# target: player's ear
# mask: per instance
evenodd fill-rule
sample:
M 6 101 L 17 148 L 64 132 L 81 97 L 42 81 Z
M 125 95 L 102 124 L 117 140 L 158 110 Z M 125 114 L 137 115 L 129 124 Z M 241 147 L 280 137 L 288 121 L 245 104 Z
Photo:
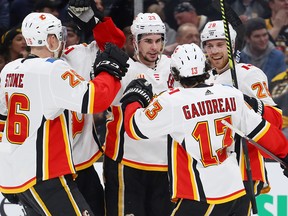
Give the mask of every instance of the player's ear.
M 47 37 L 47 44 L 50 50 L 54 50 L 58 48 L 56 47 L 58 47 L 60 42 L 57 38 L 56 35 L 52 34 L 49 34 Z
M 49 49 L 53 49 L 53 43 L 55 42 L 52 42 L 56 39 L 53 38 L 53 35 L 48 35 L 47 38 L 47 45 Z

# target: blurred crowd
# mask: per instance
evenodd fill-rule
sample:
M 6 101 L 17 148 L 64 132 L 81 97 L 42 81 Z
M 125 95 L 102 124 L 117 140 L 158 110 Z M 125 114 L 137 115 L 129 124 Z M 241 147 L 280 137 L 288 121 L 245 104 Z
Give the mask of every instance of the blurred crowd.
M 267 76 L 269 88 L 273 95 L 274 80 L 281 73 L 285 84 L 287 77 L 288 51 L 288 0 L 226 0 L 226 5 L 230 6 L 241 20 L 245 31 L 238 34 L 244 42 L 240 47 L 240 62 L 253 64 L 263 70 Z M 88 43 L 93 40 L 93 36 L 79 30 L 67 13 L 68 0 L 0 0 L 0 67 L 0 72 L 5 64 L 18 58 L 27 56 L 29 51 L 22 36 L 20 26 L 22 21 L 26 15 L 33 11 L 53 13 L 52 14 L 59 18 L 67 29 L 68 34 L 66 46 L 84 42 Z M 180 44 L 193 43 L 200 45 L 200 33 L 205 24 L 209 21 L 217 19 L 221 19 L 221 13 L 214 7 L 208 7 L 212 0 L 143 0 L 143 12 L 154 12 L 159 15 L 166 26 L 166 33 L 167 37 L 164 54 L 171 55 L 176 46 Z M 105 16 L 110 16 L 113 20 L 118 28 L 122 29 L 126 37 L 126 43 L 123 49 L 131 56 L 133 56 L 134 50 L 132 43 L 130 27 L 134 18 L 134 0 L 94 0 L 97 7 Z M 279 102 L 283 112 L 287 115 L 285 109 L 282 98 Z M 277 87 L 278 92 L 275 97 L 279 97 L 279 91 Z M 287 125 L 287 118 L 283 125 Z
M 235 80 L 230 78 L 231 73 L 230 60 L 236 60 L 234 68 L 238 77 L 239 90 L 246 94 L 253 92 L 255 99 L 248 95 L 245 100 L 258 114 L 264 115 L 265 105 L 268 104 L 268 115 L 270 110 L 272 122 L 280 129 L 283 121 L 283 132 L 288 139 L 288 45 L 287 41 L 288 33 L 288 0 L 225 0 L 226 18 L 231 25 L 224 26 L 219 0 L 84 0 L 92 3 L 94 16 L 87 22 L 80 19 L 80 15 L 71 9 L 72 0 L 69 7 L 70 15 L 74 14 L 74 22 L 68 13 L 69 0 L 0 0 L 0 71 L 3 83 L 5 76 L 15 62 L 21 64 L 28 59 L 37 57 L 44 58 L 48 49 L 49 55 L 61 58 L 72 68 L 83 72 L 82 76 L 88 81 L 91 77 L 91 64 L 95 70 L 103 70 L 102 65 L 106 64 L 106 70 L 119 76 L 115 70 L 115 63 L 121 71 L 120 66 L 112 61 L 112 54 L 117 61 L 121 58 L 121 54 L 129 59 L 129 71 L 125 62 L 125 67 L 128 79 L 121 79 L 121 92 L 130 81 L 134 75 L 138 77 L 139 73 L 153 85 L 153 93 L 157 95 L 164 91 L 173 87 L 174 81 L 180 81 L 179 70 L 170 66 L 174 54 L 178 52 L 180 45 L 195 43 L 191 45 L 197 47 L 201 55 L 197 54 L 194 58 L 185 51 L 185 59 L 194 59 L 197 63 L 202 62 L 211 75 L 195 81 L 195 85 L 188 82 L 180 82 L 182 86 L 191 87 L 204 84 L 209 77 L 211 83 L 220 83 L 224 85 L 232 85 Z M 147 216 L 138 203 L 144 206 L 150 211 L 156 211 L 148 215 L 167 215 L 171 213 L 170 205 L 166 208 L 166 203 L 171 204 L 168 187 L 176 182 L 172 177 L 167 178 L 167 169 L 170 173 L 167 158 L 167 152 L 173 153 L 171 146 L 167 148 L 167 141 L 171 145 L 170 137 L 162 136 L 142 141 L 131 139 L 124 133 L 125 123 L 133 121 L 123 118 L 125 107 L 120 99 L 116 97 L 109 108 L 105 107 L 103 112 L 85 116 L 85 124 L 90 126 L 81 128 L 82 139 L 73 137 L 73 158 L 78 176 L 76 180 L 80 191 L 96 210 L 100 206 L 101 215 L 104 215 L 104 202 L 106 215 L 120 215 L 117 211 L 124 211 L 139 212 Z M 60 23 L 55 17 L 59 18 L 68 31 L 65 39 L 65 28 L 60 27 L 59 38 L 54 32 L 27 46 L 31 39 L 35 39 L 34 35 L 24 38 L 21 31 L 21 25 L 24 18 L 32 12 L 45 12 L 47 17 L 52 17 Z M 265 169 L 262 157 L 252 153 L 254 172 L 253 181 L 257 196 L 262 188 L 266 189 L 267 176 L 262 173 Z M 101 46 L 107 45 L 110 36 L 119 39 L 122 35 L 123 48 L 117 48 L 117 52 L 107 51 L 101 52 Z M 103 190 L 100 180 L 92 164 L 100 158 L 104 152 L 103 177 L 105 186 Z M 46 48 L 42 43 L 51 36 L 60 44 L 57 49 L 49 50 L 49 43 Z M 84 28 L 79 28 L 76 23 L 85 23 L 88 27 L 90 20 L 94 21 L 93 32 Z M 203 178 L 199 173 L 197 179 L 197 189 L 201 192 L 199 196 L 207 198 L 199 179 Z M 151 110 L 151 120 L 163 109 L 160 105 Z M 24 22 L 23 29 L 23 35 L 31 32 L 30 27 L 34 25 Z M 184 80 L 190 78 L 190 74 L 197 74 L 197 67 L 190 67 Z M 21 198 L 21 193 L 8 191 L 8 197 Z M 71 123 L 71 128 L 81 122 L 77 114 Z M 230 32 L 230 42 L 231 47 L 227 47 L 226 34 L 227 27 Z M 189 166 L 187 182 L 191 183 L 192 170 Z M 196 166 L 196 162 L 188 160 L 185 152 L 185 163 Z M 139 5 L 143 8 L 142 13 L 134 14 Z M 179 65 L 185 65 L 185 61 L 179 57 Z M 250 197 L 245 209 L 250 211 Z M 40 33 L 39 28 L 44 25 L 37 25 L 35 32 Z M 152 30 L 150 22 L 158 24 Z M 38 45 L 43 48 L 39 52 L 35 52 Z M 89 136 L 93 137 L 97 145 L 89 140 Z M 37 14 L 37 19 L 44 20 L 42 15 Z M 135 127 L 139 133 L 140 138 L 146 137 Z M 81 54 L 84 49 L 91 50 L 84 53 L 90 56 Z M 184 184 L 179 183 L 179 188 L 184 191 L 185 187 L 181 188 Z M 94 198 L 93 192 L 98 195 L 99 201 Z M 249 180 L 243 179 L 244 184 L 250 184 Z M 206 142 L 199 141 L 200 145 L 206 146 Z M 49 23 L 45 29 L 49 29 L 53 25 Z M 193 131 L 195 141 L 198 132 Z M 229 145 L 220 144 L 227 150 Z M 105 59 L 108 52 L 111 59 Z M 184 138 L 181 148 L 186 145 Z M 13 61 L 19 58 L 27 58 L 23 60 Z M 233 52 L 234 56 L 229 55 L 229 50 Z M 107 19 L 102 17 L 111 17 L 113 21 Z M 95 55 L 100 57 L 94 62 Z M 91 144 L 91 151 L 86 144 Z M 222 149 L 219 156 L 224 156 Z M 69 97 L 75 94 L 68 92 Z M 74 47 L 82 47 L 80 51 Z M 67 50 L 63 52 L 62 45 Z M 43 51 L 43 56 L 37 55 Z M 54 67 L 44 67 L 49 70 Z M 83 154 L 80 150 L 86 149 Z M 211 203 L 207 202 L 209 209 Z M 182 199 L 177 204 L 181 205 Z M 168 212 L 163 214 L 163 209 Z M 18 65 L 12 67 L 18 69 Z M 113 87 L 113 83 L 107 86 Z M 97 136 L 94 130 L 96 126 Z M 89 75 L 83 74 L 88 71 Z M 102 93 L 103 98 L 107 95 Z M 90 181 L 91 186 L 86 183 Z M 106 80 L 102 78 L 106 85 Z M 260 182 L 259 186 L 255 187 Z M 119 203 L 123 204 L 124 208 Z

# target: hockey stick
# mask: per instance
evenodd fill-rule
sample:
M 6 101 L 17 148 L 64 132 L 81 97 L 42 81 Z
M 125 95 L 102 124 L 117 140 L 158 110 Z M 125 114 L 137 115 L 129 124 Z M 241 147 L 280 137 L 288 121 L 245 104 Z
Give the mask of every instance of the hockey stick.
M 273 159 L 278 162 L 286 168 L 288 168 L 288 164 L 271 152 L 258 143 L 253 140 L 246 135 L 241 131 L 233 126 L 231 124 L 224 120 L 220 121 L 226 126 L 232 130 L 243 138 L 250 142 L 252 144 L 259 149 L 264 152 L 268 155 Z
M 240 60 L 240 55 L 242 48 L 243 50 L 244 42 L 244 35 L 245 31 L 244 26 L 241 20 L 236 12 L 227 4 L 225 4 L 225 13 L 226 21 L 231 24 L 231 25 L 233 28 L 237 33 L 237 35 L 235 43 L 235 48 L 236 52 L 235 54 L 237 64 Z M 212 8 L 217 10 L 220 14 L 220 18 L 218 19 L 221 19 L 222 15 L 222 9 L 219 0 L 212 0 L 211 5 Z
M 235 67 L 234 59 L 232 53 L 233 51 L 230 37 L 230 33 L 228 24 L 226 16 L 226 7 L 225 2 L 224 0 L 220 0 L 220 5 L 223 23 L 224 25 L 224 29 L 227 47 L 229 63 L 231 74 L 233 86 L 238 89 L 238 85 Z M 250 197 L 252 208 L 253 215 L 258 213 L 255 195 L 254 192 L 253 182 L 251 168 L 247 144 L 243 139 L 241 139 L 244 157 L 245 159 L 245 166 L 247 177 L 248 184 L 247 192 Z
M 105 153 L 101 143 L 97 135 L 98 133 L 96 128 L 96 124 L 95 122 L 94 115 L 92 120 L 93 128 L 93 132 L 92 130 L 93 137 L 98 147 L 102 154 L 103 154 Z
M 231 72 L 232 82 L 234 87 L 238 89 L 238 85 L 237 78 L 235 70 L 235 65 L 234 61 L 233 54 L 232 55 L 233 50 L 230 37 L 230 33 L 228 23 L 226 16 L 226 11 L 225 6 L 226 8 L 225 2 L 224 0 L 220 0 L 220 4 L 222 16 L 223 23 L 224 25 L 224 29 L 226 41 L 228 56 L 229 61 L 229 65 Z

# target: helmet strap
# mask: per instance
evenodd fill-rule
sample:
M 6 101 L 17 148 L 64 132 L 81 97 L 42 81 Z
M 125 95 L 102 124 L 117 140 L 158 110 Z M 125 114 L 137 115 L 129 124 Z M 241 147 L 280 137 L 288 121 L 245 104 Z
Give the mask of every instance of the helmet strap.
M 216 72 L 219 74 L 221 74 L 229 69 L 229 60 L 226 65 L 221 69 L 218 71 Z
M 53 53 L 53 57 L 56 58 L 60 58 L 60 56 L 59 56 L 61 52 L 60 49 L 61 45 L 61 41 L 60 41 L 57 39 L 59 43 L 58 42 L 58 47 L 55 49 L 54 50 L 50 49 L 49 45 L 50 44 L 46 43 L 46 47 L 47 47 L 49 51 Z M 63 48 L 64 50 L 64 46 L 63 44 Z

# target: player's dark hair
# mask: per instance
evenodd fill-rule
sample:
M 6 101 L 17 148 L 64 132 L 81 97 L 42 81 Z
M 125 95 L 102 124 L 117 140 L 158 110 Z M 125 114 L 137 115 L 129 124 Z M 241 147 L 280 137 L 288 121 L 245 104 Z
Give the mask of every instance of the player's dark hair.
M 144 35 L 146 34 L 139 34 L 137 37 L 138 43 L 139 43 L 143 36 Z M 164 34 L 161 34 L 162 41 L 164 41 Z M 157 33 L 146 33 L 149 34 L 159 34 Z
M 196 85 L 206 82 L 204 81 L 210 77 L 209 73 L 205 73 L 197 76 L 187 77 L 181 77 L 180 75 L 179 80 L 179 81 L 182 86 L 193 87 Z
M 182 86 L 193 87 L 198 84 L 206 82 L 204 81 L 210 77 L 210 75 L 207 71 L 211 70 L 211 64 L 210 66 L 209 62 L 205 61 L 205 67 L 204 71 L 206 71 L 202 74 L 197 76 L 185 77 L 180 76 L 180 71 L 175 67 L 171 67 L 171 72 L 175 80 L 175 81 L 179 81 Z

